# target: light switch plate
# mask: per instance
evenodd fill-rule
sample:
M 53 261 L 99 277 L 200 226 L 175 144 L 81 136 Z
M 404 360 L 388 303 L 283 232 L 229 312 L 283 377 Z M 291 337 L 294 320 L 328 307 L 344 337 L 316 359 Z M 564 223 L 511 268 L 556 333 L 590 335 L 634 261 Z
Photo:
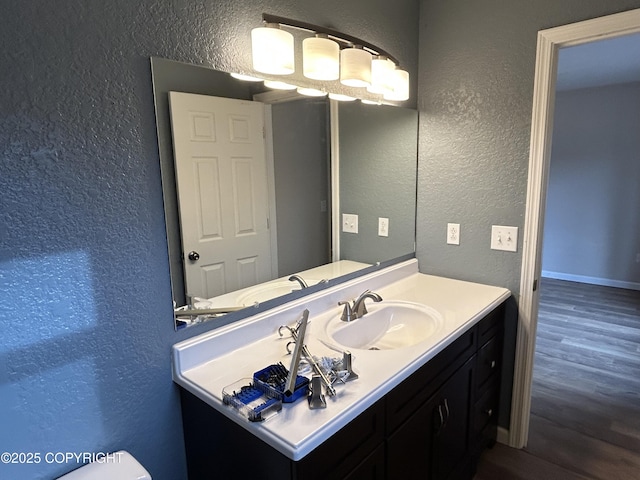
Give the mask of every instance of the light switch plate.
M 342 228 L 343 232 L 350 233 L 358 233 L 358 214 L 342 214 Z
M 493 225 L 491 233 L 491 249 L 515 252 L 517 251 L 518 227 L 506 226 Z

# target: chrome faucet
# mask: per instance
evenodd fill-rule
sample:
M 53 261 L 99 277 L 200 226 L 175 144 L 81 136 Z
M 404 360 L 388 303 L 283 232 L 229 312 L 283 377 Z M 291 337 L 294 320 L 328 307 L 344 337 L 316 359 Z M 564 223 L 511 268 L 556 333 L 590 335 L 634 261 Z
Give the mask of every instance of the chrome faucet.
M 308 285 L 302 277 L 296 274 L 292 275 L 287 279 L 290 281 L 297 281 L 300 285 L 302 289 L 307 288 L 308 288 Z
M 367 312 L 365 301 L 368 298 L 372 299 L 374 302 L 378 302 L 382 301 L 382 297 L 375 293 L 370 290 L 366 290 L 354 301 L 352 309 L 357 318 L 359 318 L 366 314 Z
M 310 287 L 307 283 L 301 276 L 297 274 L 293 274 L 287 279 L 290 281 L 297 281 L 300 285 L 302 289 Z M 316 284 L 318 285 L 322 284 L 326 284 L 330 281 L 327 279 L 322 279 Z
M 353 305 L 350 305 L 348 301 L 342 302 L 338 302 L 340 306 L 344 305 L 344 309 L 340 320 L 348 321 L 363 317 L 367 312 L 365 301 L 367 298 L 371 299 L 375 302 L 379 302 L 382 301 L 382 297 L 376 293 L 375 293 L 370 290 L 366 290 L 355 300 L 353 301 Z
M 347 322 L 349 322 L 356 319 L 357 317 L 355 316 L 350 304 L 349 301 L 342 301 L 337 304 L 340 306 L 344 306 L 343 312 L 341 316 L 341 320 Z

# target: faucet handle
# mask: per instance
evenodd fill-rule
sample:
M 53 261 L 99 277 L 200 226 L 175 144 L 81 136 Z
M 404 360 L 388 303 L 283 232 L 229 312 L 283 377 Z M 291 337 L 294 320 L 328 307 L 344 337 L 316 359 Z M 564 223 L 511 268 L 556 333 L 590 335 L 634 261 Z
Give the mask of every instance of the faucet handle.
M 341 319 L 342 321 L 349 322 L 357 318 L 357 317 L 354 313 L 349 302 L 350 301 L 342 301 L 337 304 L 340 306 L 344 305 L 343 314 L 342 312 Z

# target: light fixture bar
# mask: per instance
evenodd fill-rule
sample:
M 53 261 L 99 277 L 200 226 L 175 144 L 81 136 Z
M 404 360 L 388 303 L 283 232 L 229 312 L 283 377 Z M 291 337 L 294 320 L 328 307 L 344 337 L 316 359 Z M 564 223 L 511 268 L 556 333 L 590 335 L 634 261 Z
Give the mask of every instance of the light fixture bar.
M 316 33 L 325 34 L 335 40 L 343 43 L 347 45 L 359 45 L 374 55 L 385 56 L 397 65 L 400 63 L 392 55 L 380 48 L 364 40 L 358 38 L 329 28 L 274 15 L 263 13 L 262 16 L 263 21 L 268 24 L 279 24 L 283 26 L 291 27 Z

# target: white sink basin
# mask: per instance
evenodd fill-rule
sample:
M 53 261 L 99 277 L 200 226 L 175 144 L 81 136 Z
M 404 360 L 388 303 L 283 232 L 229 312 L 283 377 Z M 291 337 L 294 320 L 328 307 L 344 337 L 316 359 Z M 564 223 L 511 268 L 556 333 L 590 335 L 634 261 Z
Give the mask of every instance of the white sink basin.
M 332 319 L 327 326 L 327 333 L 331 342 L 350 349 L 373 350 L 384 350 L 395 349 L 412 346 L 427 340 L 439 332 L 444 324 L 443 318 L 436 310 L 424 305 L 408 302 L 384 301 L 377 303 L 367 303 L 367 308 L 369 312 L 362 317 L 350 322 L 344 322 L 337 318 Z
M 236 298 L 239 305 L 250 306 L 257 302 L 260 303 L 286 294 L 290 293 L 295 289 L 300 289 L 299 285 L 288 281 L 278 282 L 268 283 L 249 288 Z
M 247 288 L 240 293 L 237 298 L 236 301 L 238 305 L 250 306 L 256 303 L 260 303 L 274 298 L 282 296 L 301 289 L 300 285 L 296 282 L 285 280 L 283 281 L 273 281 Z M 322 280 L 311 279 L 307 281 L 310 287 L 321 281 Z

